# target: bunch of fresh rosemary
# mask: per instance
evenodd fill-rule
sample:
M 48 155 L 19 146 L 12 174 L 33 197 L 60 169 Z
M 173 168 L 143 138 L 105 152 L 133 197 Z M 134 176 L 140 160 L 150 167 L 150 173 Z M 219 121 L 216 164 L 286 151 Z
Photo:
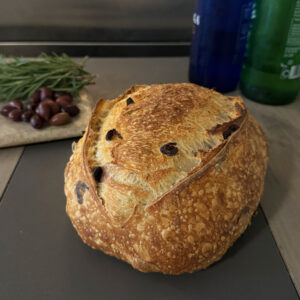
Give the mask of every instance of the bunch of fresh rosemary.
M 84 64 L 88 58 L 86 56 L 81 63 L 77 63 L 65 54 L 61 55 L 61 56 L 54 54 L 50 56 L 44 53 L 34 60 L 15 57 L 8 57 L 0 56 L 0 100 L 10 100 L 15 99 L 26 100 L 37 90 L 44 86 L 48 87 L 52 90 L 56 90 L 68 92 L 75 95 L 85 86 L 93 83 L 94 75 L 91 74 L 84 70 Z

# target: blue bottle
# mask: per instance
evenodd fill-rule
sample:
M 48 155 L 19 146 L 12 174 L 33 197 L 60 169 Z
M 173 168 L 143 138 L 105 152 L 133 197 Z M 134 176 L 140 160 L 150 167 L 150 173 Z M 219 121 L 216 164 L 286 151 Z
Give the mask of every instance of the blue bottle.
M 193 16 L 194 29 L 191 47 L 189 78 L 190 81 L 206 87 L 215 89 L 221 92 L 228 92 L 234 90 L 237 86 L 240 76 L 241 69 L 246 46 L 250 21 L 252 16 L 253 0 L 197 0 L 196 5 L 196 11 Z

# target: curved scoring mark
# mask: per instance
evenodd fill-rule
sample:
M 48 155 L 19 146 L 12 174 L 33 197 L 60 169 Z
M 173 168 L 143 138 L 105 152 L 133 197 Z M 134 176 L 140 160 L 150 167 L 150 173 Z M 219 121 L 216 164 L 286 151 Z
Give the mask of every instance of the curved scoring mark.
M 237 125 L 233 124 L 234 125 L 231 125 L 228 129 L 223 132 L 223 138 L 226 139 L 234 132 L 239 128 Z
M 81 204 L 83 203 L 83 196 L 85 192 L 86 188 L 88 190 L 89 188 L 84 182 L 80 181 L 78 181 L 75 188 L 75 191 L 77 198 L 78 203 Z

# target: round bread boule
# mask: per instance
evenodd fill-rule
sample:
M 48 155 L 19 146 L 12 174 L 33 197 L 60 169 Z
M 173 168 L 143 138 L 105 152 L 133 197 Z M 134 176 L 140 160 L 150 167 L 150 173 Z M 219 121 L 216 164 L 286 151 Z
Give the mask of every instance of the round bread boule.
M 168 274 L 178 274 L 203 269 L 220 259 L 234 242 L 247 228 L 256 209 L 262 194 L 267 161 L 267 143 L 262 129 L 247 110 L 241 98 L 224 96 L 214 91 L 189 83 L 134 86 L 115 99 L 110 101 L 100 100 L 94 110 L 86 132 L 77 144 L 65 171 L 65 192 L 67 199 L 67 212 L 73 225 L 84 242 L 92 247 L 130 263 L 135 268 L 144 272 L 162 272 Z

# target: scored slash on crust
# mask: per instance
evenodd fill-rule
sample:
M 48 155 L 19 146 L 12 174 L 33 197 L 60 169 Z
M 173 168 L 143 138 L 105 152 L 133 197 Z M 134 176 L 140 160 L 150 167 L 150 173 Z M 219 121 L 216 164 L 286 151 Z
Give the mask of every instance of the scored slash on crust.
M 234 132 L 239 128 L 238 126 L 234 124 L 235 125 L 231 125 L 228 129 L 223 132 L 223 138 L 226 139 Z

